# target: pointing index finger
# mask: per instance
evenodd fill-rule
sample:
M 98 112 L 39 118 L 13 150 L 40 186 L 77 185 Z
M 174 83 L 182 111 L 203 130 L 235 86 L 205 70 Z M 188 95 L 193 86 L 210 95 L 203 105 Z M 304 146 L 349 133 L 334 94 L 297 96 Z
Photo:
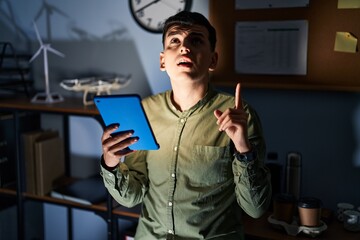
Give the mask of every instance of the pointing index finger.
M 241 95 L 241 84 L 239 83 L 238 82 L 236 86 L 235 97 L 235 109 L 238 109 L 243 107 Z

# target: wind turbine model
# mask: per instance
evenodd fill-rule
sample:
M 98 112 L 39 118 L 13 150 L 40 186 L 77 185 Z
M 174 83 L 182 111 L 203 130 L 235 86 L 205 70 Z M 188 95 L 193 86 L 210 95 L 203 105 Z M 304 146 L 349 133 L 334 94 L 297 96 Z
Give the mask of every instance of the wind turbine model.
M 52 48 L 51 48 L 50 44 L 43 43 L 43 41 L 42 41 L 36 25 L 34 21 L 34 26 L 38 40 L 40 44 L 40 48 L 38 50 L 32 57 L 29 62 L 31 63 L 43 50 L 44 62 L 45 84 L 45 92 L 36 94 L 32 99 L 31 102 L 36 103 L 52 103 L 59 102 L 63 101 L 63 100 L 62 96 L 57 93 L 50 93 L 49 79 L 48 68 L 48 61 L 47 52 L 49 51 L 61 57 L 65 57 L 66 56 L 62 53 Z

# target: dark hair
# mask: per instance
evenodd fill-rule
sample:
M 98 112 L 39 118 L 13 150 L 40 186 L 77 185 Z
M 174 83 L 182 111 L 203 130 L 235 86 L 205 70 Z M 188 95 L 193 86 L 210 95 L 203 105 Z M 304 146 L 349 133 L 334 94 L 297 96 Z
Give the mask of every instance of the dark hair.
M 164 46 L 164 44 L 165 36 L 169 28 L 175 25 L 186 26 L 199 25 L 203 26 L 208 30 L 209 34 L 209 39 L 211 47 L 212 52 L 213 51 L 215 50 L 216 42 L 216 31 L 215 29 L 205 17 L 201 14 L 196 12 L 182 11 L 168 18 L 165 22 L 163 29 L 162 41 Z

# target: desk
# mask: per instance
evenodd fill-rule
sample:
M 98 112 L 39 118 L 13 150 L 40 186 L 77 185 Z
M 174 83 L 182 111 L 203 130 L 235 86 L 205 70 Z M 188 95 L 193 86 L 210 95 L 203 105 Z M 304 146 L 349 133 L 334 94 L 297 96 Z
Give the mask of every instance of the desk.
M 245 233 L 249 239 L 253 240 L 257 239 L 266 240 L 312 240 L 316 239 L 337 240 L 360 240 L 360 232 L 356 233 L 348 231 L 344 229 L 342 224 L 335 219 L 331 223 L 327 225 L 328 227 L 325 231 L 318 236 L 314 238 L 303 234 L 298 234 L 297 236 L 293 236 L 287 235 L 285 231 L 273 228 L 267 219 L 271 213 L 268 213 L 258 219 L 254 219 L 245 214 L 244 213 L 243 218 Z

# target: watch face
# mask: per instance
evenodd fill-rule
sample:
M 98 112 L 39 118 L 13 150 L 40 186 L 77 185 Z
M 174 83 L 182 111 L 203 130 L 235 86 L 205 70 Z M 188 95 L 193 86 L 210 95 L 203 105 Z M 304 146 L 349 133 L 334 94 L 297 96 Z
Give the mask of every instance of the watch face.
M 181 11 L 186 10 L 190 10 L 191 4 L 191 0 L 129 0 L 130 8 L 132 14 L 137 23 L 143 28 L 148 31 L 156 33 L 161 33 L 165 20 L 169 17 Z

